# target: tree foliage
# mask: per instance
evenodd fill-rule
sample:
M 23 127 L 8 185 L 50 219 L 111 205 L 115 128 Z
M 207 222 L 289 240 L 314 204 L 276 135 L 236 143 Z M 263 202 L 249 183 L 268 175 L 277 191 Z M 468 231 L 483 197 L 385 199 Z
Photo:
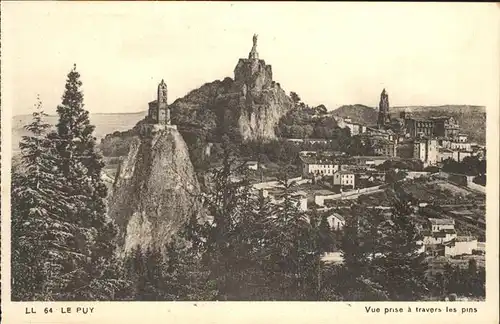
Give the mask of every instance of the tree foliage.
M 111 300 L 123 286 L 120 276 L 119 264 L 115 258 L 117 228 L 107 216 L 105 201 L 107 189 L 101 178 L 103 163 L 95 148 L 95 139 L 92 135 L 94 128 L 89 122 L 88 113 L 84 108 L 80 77 L 75 66 L 68 76 L 61 104 L 57 109 L 59 120 L 56 131 L 47 134 L 48 126 L 43 120 L 45 115 L 38 104 L 32 123 L 26 127 L 33 134 L 24 138 L 20 145 L 23 151 L 22 163 L 26 173 L 15 174 L 12 188 L 13 204 L 13 222 L 12 227 L 17 241 L 15 245 L 17 255 L 12 264 L 21 269 L 33 267 L 25 273 L 36 280 L 14 280 L 15 285 L 19 284 L 19 299 L 28 300 Z

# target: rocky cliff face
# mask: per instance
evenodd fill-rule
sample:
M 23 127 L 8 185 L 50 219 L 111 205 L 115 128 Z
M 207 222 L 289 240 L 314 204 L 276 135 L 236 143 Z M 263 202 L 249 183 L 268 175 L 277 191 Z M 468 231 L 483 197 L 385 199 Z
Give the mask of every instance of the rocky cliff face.
M 272 80 L 272 69 L 270 65 L 266 65 L 265 60 L 253 59 L 240 59 L 234 71 L 235 75 L 233 93 L 239 94 L 236 107 L 237 123 L 241 135 L 244 140 L 266 140 L 276 138 L 275 131 L 275 127 L 278 123 L 280 118 L 290 110 L 293 105 L 292 101 L 281 88 L 280 85 Z
M 197 197 L 199 197 L 199 186 L 190 160 L 185 142 L 176 129 L 169 128 L 148 138 L 134 137 L 128 155 L 119 168 L 110 198 L 109 209 L 110 216 L 114 218 L 120 229 L 123 252 L 127 253 L 136 246 L 146 249 L 147 247 L 164 248 L 165 244 L 181 225 L 194 213 L 199 214 L 201 209 Z

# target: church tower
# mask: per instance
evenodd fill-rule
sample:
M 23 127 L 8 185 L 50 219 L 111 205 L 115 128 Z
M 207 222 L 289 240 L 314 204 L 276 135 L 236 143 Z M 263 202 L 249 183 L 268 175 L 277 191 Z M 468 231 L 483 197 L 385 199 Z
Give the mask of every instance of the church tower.
M 163 125 L 169 125 L 170 123 L 170 110 L 169 110 L 167 102 L 168 96 L 167 86 L 163 79 L 162 79 L 159 85 L 158 84 L 157 101 L 157 108 L 156 113 L 157 115 L 155 119 L 156 119 L 158 124 Z
M 388 94 L 384 88 L 381 94 L 380 99 L 379 106 L 378 119 L 377 123 L 379 128 L 383 128 L 390 125 L 389 104 Z

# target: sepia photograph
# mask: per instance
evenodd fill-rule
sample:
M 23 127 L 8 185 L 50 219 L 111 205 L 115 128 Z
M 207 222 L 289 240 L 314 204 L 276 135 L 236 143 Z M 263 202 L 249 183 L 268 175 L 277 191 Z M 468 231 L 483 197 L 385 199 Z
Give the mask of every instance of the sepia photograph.
M 127 302 L 298 301 L 321 302 L 437 302 L 486 302 L 488 264 L 498 261 L 498 233 L 487 234 L 487 226 L 498 227 L 498 209 L 487 215 L 487 188 L 498 186 L 498 107 L 491 105 L 498 91 L 498 48 L 492 32 L 496 22 L 488 12 L 499 8 L 493 4 L 321 3 L 156 3 L 55 2 L 2 3 L 2 65 L 2 86 L 8 82 L 9 105 L 2 104 L 2 131 L 10 133 L 0 152 L 8 155 L 10 182 L 1 188 L 9 213 L 3 208 L 2 237 L 2 289 L 7 285 L 11 302 Z M 477 308 L 457 308 L 459 312 L 477 312 Z

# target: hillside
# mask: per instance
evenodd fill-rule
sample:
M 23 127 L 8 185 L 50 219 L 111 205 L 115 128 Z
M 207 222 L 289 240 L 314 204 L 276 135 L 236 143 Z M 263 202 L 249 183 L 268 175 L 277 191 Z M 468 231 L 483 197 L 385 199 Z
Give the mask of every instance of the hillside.
M 405 111 L 410 111 L 415 118 L 426 118 L 446 115 L 454 117 L 458 122 L 463 132 L 469 135 L 472 141 L 476 141 L 481 144 L 485 144 L 486 112 L 486 107 L 465 105 L 445 105 L 441 106 L 412 106 L 390 107 L 391 118 L 399 117 L 400 112 Z M 355 105 L 344 105 L 332 111 L 332 115 L 343 117 L 350 117 L 353 121 L 369 125 L 376 124 L 378 111 L 376 109 L 366 106 L 357 104 Z
M 336 109 L 331 112 L 332 115 L 341 117 L 345 118 L 349 117 L 354 122 L 371 125 L 376 123 L 378 114 L 377 110 L 371 107 L 366 106 L 364 105 L 357 104 L 353 105 L 344 105 Z

